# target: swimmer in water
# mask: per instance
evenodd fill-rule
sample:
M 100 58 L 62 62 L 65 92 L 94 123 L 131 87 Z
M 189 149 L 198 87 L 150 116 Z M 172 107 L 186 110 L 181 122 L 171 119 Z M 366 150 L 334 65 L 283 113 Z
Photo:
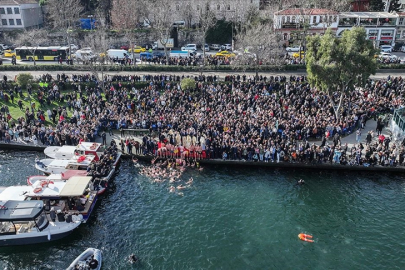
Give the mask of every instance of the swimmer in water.
M 131 264 L 135 263 L 139 260 L 138 259 L 134 254 L 130 254 L 132 255 L 129 255 L 128 259 Z
M 297 185 L 301 185 L 305 184 L 305 181 L 302 179 L 301 179 L 297 181 Z
M 193 179 L 192 177 L 189 179 L 190 180 L 185 183 L 186 184 L 188 185 L 193 183 Z
M 176 188 L 174 186 L 170 186 L 169 191 L 170 192 L 172 193 L 175 192 Z

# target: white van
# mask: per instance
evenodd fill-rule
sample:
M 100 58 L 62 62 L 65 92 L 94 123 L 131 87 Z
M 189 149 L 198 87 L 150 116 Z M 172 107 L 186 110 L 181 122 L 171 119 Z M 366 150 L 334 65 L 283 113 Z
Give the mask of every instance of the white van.
M 107 52 L 108 57 L 112 59 L 116 59 L 121 60 L 128 58 L 132 59 L 132 54 L 128 53 L 128 51 L 120 49 L 109 49 Z

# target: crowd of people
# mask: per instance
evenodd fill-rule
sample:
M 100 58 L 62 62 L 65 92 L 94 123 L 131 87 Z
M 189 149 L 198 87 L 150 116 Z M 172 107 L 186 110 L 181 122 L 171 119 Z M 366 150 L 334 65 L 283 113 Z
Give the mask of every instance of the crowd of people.
M 330 98 L 337 102 L 341 94 L 337 92 L 330 96 L 309 85 L 305 76 L 264 76 L 228 75 L 223 78 L 216 76 L 195 76 L 195 88 L 188 90 L 181 89 L 180 82 L 184 77 L 175 75 L 125 76 L 104 76 L 104 89 L 92 75 L 68 76 L 64 74 L 53 79 L 49 74 L 39 77 L 48 82 L 47 86 L 40 87 L 36 93 L 32 92 L 33 98 L 58 102 L 59 107 L 45 111 L 46 102 L 38 108 L 21 108 L 26 115 L 16 120 L 9 119 L 6 109 L 1 111 L 0 138 L 4 141 L 17 140 L 28 140 L 46 145 L 75 145 L 81 140 L 94 142 L 102 130 L 127 129 L 148 129 L 151 133 L 143 137 L 137 149 L 143 154 L 161 155 L 166 157 L 203 158 L 276 162 L 290 161 L 295 162 L 332 162 L 349 164 L 352 156 L 357 164 L 373 162 L 395 158 L 394 165 L 402 160 L 403 147 L 382 143 L 361 145 L 361 134 L 356 149 L 363 147 L 367 155 L 354 154 L 352 149 L 346 149 L 340 142 L 341 136 L 360 131 L 370 118 L 378 119 L 378 114 L 389 113 L 404 105 L 403 94 L 404 79 L 400 77 L 377 80 L 369 79 L 364 88 L 357 87 L 343 98 L 339 111 L 335 113 Z M 126 151 L 138 142 L 133 139 L 124 137 L 120 148 Z M 63 84 L 68 82 L 73 83 L 73 89 L 62 92 Z M 148 87 L 136 88 L 135 82 L 149 81 Z M 15 91 L 5 84 L 4 92 Z M 53 125 L 45 125 L 46 115 Z M 88 85 L 88 81 L 96 82 L 95 88 Z M 318 139 L 320 143 L 310 143 Z

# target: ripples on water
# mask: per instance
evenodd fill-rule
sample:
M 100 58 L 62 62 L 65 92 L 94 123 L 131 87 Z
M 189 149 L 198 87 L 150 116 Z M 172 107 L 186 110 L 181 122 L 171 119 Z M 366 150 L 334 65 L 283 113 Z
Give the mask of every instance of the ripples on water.
M 146 177 L 138 174 L 139 169 L 124 161 L 112 189 L 100 202 L 90 223 L 82 226 L 69 237 L 63 240 L 40 245 L 0 248 L 0 268 L 5 269 L 63 269 L 88 246 L 103 249 L 103 269 L 403 269 L 405 236 L 402 229 L 405 220 L 403 212 L 405 205 L 405 184 L 401 175 L 306 171 L 208 167 L 201 173 L 192 169 L 185 172 L 182 179 L 195 178 L 191 188 L 184 190 L 184 197 L 168 192 L 168 183 L 154 184 Z M 39 173 L 32 167 L 37 153 L 9 152 L 0 152 L 0 185 L 25 184 L 26 176 Z M 301 232 L 314 235 L 315 243 L 302 242 L 296 236 Z M 141 259 L 137 264 L 131 265 L 125 259 L 133 252 Z M 294 185 L 299 178 L 304 178 L 307 184 L 301 187 Z

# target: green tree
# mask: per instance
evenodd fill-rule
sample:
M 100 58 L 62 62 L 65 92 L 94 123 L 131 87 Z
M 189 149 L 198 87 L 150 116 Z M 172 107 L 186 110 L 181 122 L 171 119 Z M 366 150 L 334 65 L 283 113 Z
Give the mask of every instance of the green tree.
M 385 5 L 382 0 L 370 0 L 369 7 L 369 11 L 384 11 Z
M 328 29 L 324 36 L 311 36 L 307 37 L 306 67 L 310 84 L 325 92 L 329 95 L 337 119 L 339 119 L 339 112 L 343 98 L 349 90 L 353 88 L 355 84 L 361 84 L 365 82 L 371 74 L 375 74 L 377 68 L 377 64 L 374 56 L 377 52 L 373 47 L 372 42 L 367 39 L 367 35 L 365 29 L 361 27 L 355 27 L 348 31 L 344 31 L 342 37 L 338 38 Z M 338 100 L 334 94 L 340 92 L 340 96 Z
M 184 78 L 181 82 L 181 89 L 184 90 L 190 90 L 194 89 L 196 84 L 194 79 L 190 78 Z
M 400 4 L 399 0 L 391 0 L 389 8 L 389 12 L 398 12 L 400 11 L 401 3 Z
M 20 73 L 17 77 L 17 84 L 23 88 L 25 88 L 27 85 L 28 84 L 33 80 L 33 76 L 29 73 Z

